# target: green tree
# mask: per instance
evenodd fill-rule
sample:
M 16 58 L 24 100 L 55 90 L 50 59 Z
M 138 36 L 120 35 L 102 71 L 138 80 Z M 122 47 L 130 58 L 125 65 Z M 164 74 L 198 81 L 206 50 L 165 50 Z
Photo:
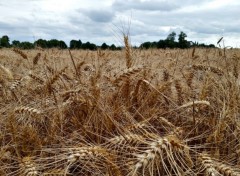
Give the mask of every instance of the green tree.
M 34 45 L 42 48 L 47 48 L 48 46 L 47 45 L 47 41 L 42 39 L 38 39 L 38 40 L 34 42 Z
M 171 33 L 167 36 L 167 37 L 165 41 L 165 46 L 169 48 L 175 48 L 177 44 L 175 41 L 176 34 L 177 33 L 173 32 Z
M 60 42 L 59 40 L 59 46 L 58 47 L 62 49 L 66 49 L 67 47 L 66 43 L 65 42 L 61 40 Z
M 8 47 L 6 48 L 10 47 L 9 38 L 7 35 L 6 35 L 2 36 L 2 38 L 0 40 L 0 46 L 3 47 Z
M 34 44 L 30 42 L 26 42 L 28 41 L 24 42 L 21 42 L 19 46 L 21 49 L 33 49 L 34 48 Z
M 159 40 L 157 43 L 157 48 L 161 48 L 165 49 L 167 47 L 167 43 L 166 40 Z
M 87 50 L 90 44 L 90 42 L 87 42 L 82 44 L 82 49 L 86 50 L 86 48 Z
M 104 50 L 108 49 L 110 47 L 105 43 L 104 42 L 101 46 L 101 49 Z
M 181 31 L 178 38 L 178 44 L 179 48 L 187 48 L 191 45 L 190 44 L 185 38 L 188 36 L 183 32 Z
M 209 47 L 210 48 L 214 48 L 217 47 L 213 44 L 209 44 L 208 48 Z
M 95 44 L 91 43 L 90 44 L 88 49 L 91 50 L 97 50 L 97 46 Z
M 117 50 L 117 47 L 113 44 L 108 48 L 111 50 Z
M 20 41 L 16 40 L 13 40 L 12 42 L 12 46 L 15 47 L 19 47 L 20 45 Z
M 48 41 L 47 40 L 47 44 L 48 48 L 55 48 L 59 47 L 59 41 L 56 39 L 52 39 Z
M 176 33 L 174 31 L 168 35 L 166 40 L 173 41 L 174 42 L 176 37 Z
M 87 49 L 92 50 L 96 50 L 97 48 L 97 46 L 95 44 L 88 42 L 84 43 L 83 43 L 81 48 L 86 50 Z
M 181 31 L 179 35 L 178 42 L 179 40 L 179 43 L 186 41 L 185 38 L 188 36 L 183 32 Z
M 151 43 L 151 48 L 157 48 L 157 41 L 156 43 L 155 41 Z
M 76 41 L 78 40 L 71 40 L 70 43 L 70 49 L 80 49 L 82 45 L 82 41 L 80 40 Z
M 140 47 L 140 48 L 149 49 L 151 46 L 151 42 L 145 42 L 141 44 Z

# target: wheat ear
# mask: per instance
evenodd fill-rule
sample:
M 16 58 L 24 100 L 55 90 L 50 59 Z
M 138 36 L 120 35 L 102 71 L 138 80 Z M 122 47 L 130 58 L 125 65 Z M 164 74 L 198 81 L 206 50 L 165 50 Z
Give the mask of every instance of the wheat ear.
M 121 82 L 128 79 L 129 77 L 136 74 L 140 72 L 143 68 L 144 67 L 140 66 L 138 67 L 134 67 L 124 70 L 124 72 L 116 76 L 114 80 L 114 84 L 117 85 Z
M 233 166 L 227 165 L 217 161 L 209 156 L 205 153 L 201 153 L 199 156 L 199 159 L 200 161 L 203 166 L 204 170 L 207 175 L 214 175 L 235 176 L 239 176 L 240 174 L 240 169 L 238 168 L 234 168 Z
M 36 165 L 30 157 L 25 157 L 22 159 L 22 163 L 20 164 L 20 168 L 21 167 L 23 171 L 23 175 L 26 176 L 36 176 L 40 175 L 40 173 L 37 169 Z
M 124 38 L 125 50 L 125 54 L 126 64 L 127 68 L 130 68 L 132 64 L 131 51 L 130 42 L 129 44 L 129 39 L 128 35 L 123 34 L 125 35 L 123 36 Z
M 18 54 L 24 59 L 28 60 L 28 58 L 27 54 L 26 54 L 22 51 L 18 49 L 14 48 L 13 51 Z
M 4 66 L 0 64 L 0 81 L 2 76 L 3 77 L 11 80 L 12 78 L 13 80 L 13 73 L 9 70 L 11 69 L 9 69 Z M 3 73 L 1 73 L 2 70 Z M 1 75 L 4 74 L 3 76 Z
M 179 80 L 175 80 L 175 88 L 177 92 L 177 95 L 178 105 L 181 105 L 183 102 L 183 92 L 182 87 Z
M 106 165 L 110 165 L 112 171 L 117 176 L 122 176 L 122 175 L 118 167 L 112 160 L 113 160 L 112 155 L 109 151 L 104 148 L 96 146 L 89 146 L 91 147 L 86 147 L 72 148 L 70 153 L 72 153 L 68 156 L 67 160 L 69 164 L 67 171 L 69 171 L 69 173 L 71 173 L 69 169 L 72 168 L 79 167 L 76 165 L 80 164 L 77 162 L 81 162 L 85 165 L 88 163 L 89 159 L 99 160 L 102 162 L 106 162 Z M 95 167 L 93 163 L 92 162 L 94 168 Z
M 179 107 L 180 108 L 184 108 L 196 105 L 203 105 L 210 106 L 210 102 L 209 101 L 201 100 L 194 100 L 196 101 L 192 101 L 185 104 Z
M 42 84 L 44 83 L 44 80 L 41 78 L 37 76 L 30 73 L 30 74 L 27 75 L 39 83 Z
M 149 143 L 148 146 L 144 152 L 140 154 L 136 154 L 137 163 L 133 166 L 132 171 L 132 175 L 136 175 L 138 172 L 138 170 L 142 168 L 143 170 L 147 168 L 148 167 L 153 166 L 153 163 L 160 163 L 155 160 L 160 160 L 166 173 L 171 173 L 171 172 L 168 168 L 164 167 L 165 163 L 166 162 L 167 162 L 171 165 L 172 171 L 174 175 L 181 175 L 183 172 L 182 168 L 191 168 L 193 164 L 189 153 L 188 152 L 189 148 L 186 145 L 182 144 L 180 140 L 174 135 L 168 135 L 170 136 L 163 137 L 159 137 L 159 136 Z M 182 162 L 183 166 L 185 167 L 180 167 L 182 166 L 177 163 L 177 161 Z M 182 153 L 185 153 L 185 156 L 181 156 Z
M 195 70 L 209 71 L 218 75 L 221 76 L 224 74 L 223 70 L 222 70 L 219 68 L 214 67 L 212 66 L 198 65 L 192 65 L 192 68 Z
M 24 106 L 20 106 L 20 107 L 15 108 L 15 113 L 21 114 L 25 113 L 31 115 L 40 115 L 42 112 L 41 111 L 37 109 Z
M 37 54 L 33 59 L 33 65 L 37 65 L 39 60 L 41 56 L 41 53 L 37 53 Z

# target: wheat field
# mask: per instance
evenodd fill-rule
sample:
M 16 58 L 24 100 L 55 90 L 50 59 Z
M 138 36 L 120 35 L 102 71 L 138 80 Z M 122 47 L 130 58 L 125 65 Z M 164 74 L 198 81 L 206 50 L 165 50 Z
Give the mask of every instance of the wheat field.
M 236 49 L 201 49 L 201 48 L 162 50 L 153 49 L 149 50 L 132 49 L 125 40 L 126 47 L 121 51 L 107 51 L 66 50 L 52 49 L 44 50 L 39 48 L 34 50 L 0 49 L 0 169 L 0 175 L 13 176 L 21 175 L 28 176 L 73 176 L 77 175 L 90 176 L 142 176 L 173 175 L 240 176 L 240 85 L 239 74 L 240 51 Z

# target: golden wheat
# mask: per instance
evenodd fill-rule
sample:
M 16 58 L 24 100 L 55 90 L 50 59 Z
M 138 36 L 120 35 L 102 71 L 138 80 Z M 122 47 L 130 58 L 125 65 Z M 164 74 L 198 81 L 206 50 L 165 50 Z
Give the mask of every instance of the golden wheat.
M 90 175 L 97 176 L 102 175 L 131 176 L 184 175 L 188 176 L 197 175 L 240 175 L 239 167 L 240 145 L 239 139 L 240 135 L 239 106 L 240 102 L 239 75 L 239 49 L 230 50 L 193 48 L 184 50 L 176 49 L 162 49 L 140 50 L 132 48 L 128 37 L 124 36 L 125 49 L 121 51 L 112 51 L 60 50 L 55 48 L 47 50 L 33 50 L 23 51 L 15 48 L 13 52 L 8 49 L 2 49 L 0 71 L 0 175 L 44 175 L 48 176 L 67 175 Z M 219 54 L 225 55 L 225 59 L 219 59 Z M 15 59 L 16 55 L 22 58 Z

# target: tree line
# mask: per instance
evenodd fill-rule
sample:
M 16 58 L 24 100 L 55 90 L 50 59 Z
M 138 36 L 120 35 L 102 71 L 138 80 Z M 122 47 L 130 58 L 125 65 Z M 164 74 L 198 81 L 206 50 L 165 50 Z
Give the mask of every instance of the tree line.
M 84 43 L 80 40 L 71 40 L 69 44 L 69 48 L 67 45 L 64 41 L 55 39 L 47 40 L 43 39 L 39 39 L 37 40 L 33 43 L 27 41 L 21 42 L 17 40 L 13 40 L 10 44 L 10 38 L 6 35 L 5 35 L 0 38 L 0 48 L 9 48 L 11 47 L 23 49 L 34 49 L 35 47 L 48 48 L 73 49 L 96 50 L 100 48 L 104 50 L 108 49 L 111 50 L 121 50 L 123 47 L 113 45 L 108 45 L 104 42 L 101 46 L 97 46 L 96 44 L 89 42 Z M 156 48 L 180 48 L 185 49 L 183 48 L 198 47 L 214 47 L 216 46 L 212 44 L 208 45 L 204 44 L 200 44 L 197 42 L 188 41 L 186 40 L 187 36 L 186 33 L 182 32 L 178 35 L 178 39 L 176 42 L 176 36 L 177 36 L 175 32 L 173 32 L 168 35 L 166 39 L 162 40 L 160 40 L 157 42 L 146 42 L 142 43 L 139 47 L 134 47 L 137 48 L 145 49 Z
M 204 47 L 213 48 L 216 46 L 212 44 L 207 45 L 202 43 L 200 44 L 197 42 L 188 41 L 186 40 L 187 36 L 187 34 L 181 31 L 179 35 L 178 36 L 178 41 L 176 41 L 177 34 L 174 32 L 170 33 L 165 40 L 160 40 L 157 42 L 145 42 L 140 45 L 140 48 L 148 49 L 151 48 L 164 48 L 162 49 L 169 48 L 179 48 L 183 49 L 193 47 Z

